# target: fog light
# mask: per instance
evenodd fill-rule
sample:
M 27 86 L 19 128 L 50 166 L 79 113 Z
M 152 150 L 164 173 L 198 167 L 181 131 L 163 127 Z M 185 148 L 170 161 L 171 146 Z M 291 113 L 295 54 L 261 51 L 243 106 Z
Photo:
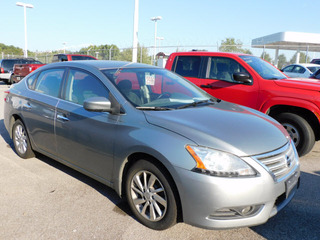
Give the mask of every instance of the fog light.
M 264 205 L 254 205 L 252 206 L 235 207 L 229 208 L 223 208 L 218 210 L 213 214 L 209 216 L 209 218 L 218 219 L 231 219 L 236 218 L 251 217 L 255 215 L 261 210 Z

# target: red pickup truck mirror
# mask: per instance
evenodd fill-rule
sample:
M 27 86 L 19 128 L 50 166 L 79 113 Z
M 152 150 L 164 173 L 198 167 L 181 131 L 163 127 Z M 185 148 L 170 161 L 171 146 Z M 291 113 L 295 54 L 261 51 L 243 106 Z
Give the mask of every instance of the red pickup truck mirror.
M 235 80 L 240 83 L 246 83 L 244 84 L 251 83 L 252 83 L 252 80 L 249 74 L 244 72 L 239 72 L 237 73 L 233 73 L 233 76 L 234 80 Z

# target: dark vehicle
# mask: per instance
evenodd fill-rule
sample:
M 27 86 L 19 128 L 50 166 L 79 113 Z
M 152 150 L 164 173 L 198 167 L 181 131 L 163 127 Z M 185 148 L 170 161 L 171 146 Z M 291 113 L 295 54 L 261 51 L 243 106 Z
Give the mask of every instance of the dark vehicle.
M 309 63 L 320 64 L 320 59 L 314 59 Z
M 315 79 L 320 79 L 320 69 L 318 70 L 311 75 L 310 78 Z
M 25 64 L 15 64 L 13 70 L 13 72 L 8 82 L 10 84 L 16 83 L 20 81 L 26 76 L 30 73 L 34 71 L 40 67 L 46 65 L 39 61 L 34 60 L 36 61 L 31 61 Z
M 14 65 L 17 64 L 22 64 L 31 63 L 35 61 L 34 59 L 30 58 L 18 58 L 14 59 L 1 59 L 0 62 L 0 80 L 2 80 L 6 83 L 8 83 L 10 79 L 13 72 Z
M 143 64 L 111 61 L 73 61 L 49 64 L 38 69 L 10 88 L 5 94 L 4 115 L 4 124 L 12 139 L 16 153 L 23 158 L 33 157 L 35 152 L 39 152 L 81 172 L 113 188 L 121 197 L 125 197 L 135 218 L 152 229 L 162 230 L 170 227 L 179 221 L 205 228 L 227 228 L 249 226 L 263 224 L 288 204 L 293 197 L 299 185 L 300 168 L 299 159 L 293 142 L 285 129 L 271 117 L 252 109 L 216 99 L 183 78 L 165 69 Z
M 53 58 L 52 62 L 61 62 L 68 61 L 85 60 L 98 60 L 94 57 L 89 55 L 73 54 L 57 54 L 53 56 Z

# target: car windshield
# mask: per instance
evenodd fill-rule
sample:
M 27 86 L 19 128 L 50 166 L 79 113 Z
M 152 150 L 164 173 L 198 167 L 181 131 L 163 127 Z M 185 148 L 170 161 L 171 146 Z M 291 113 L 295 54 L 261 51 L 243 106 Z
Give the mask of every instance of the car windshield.
M 215 99 L 202 90 L 183 78 L 165 69 L 151 68 L 125 68 L 121 69 L 113 69 L 101 70 L 111 81 L 129 102 L 134 105 L 137 109 L 148 110 L 168 110 L 206 104 L 214 104 Z
M 276 68 L 270 64 L 258 57 L 241 55 L 243 56 L 238 56 L 242 59 L 254 69 L 263 79 L 272 80 L 274 80 L 283 79 L 288 78 Z

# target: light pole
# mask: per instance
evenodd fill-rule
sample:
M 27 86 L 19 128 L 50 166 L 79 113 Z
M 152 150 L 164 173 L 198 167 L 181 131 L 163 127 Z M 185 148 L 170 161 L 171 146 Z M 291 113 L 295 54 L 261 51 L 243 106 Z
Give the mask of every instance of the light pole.
M 132 57 L 132 62 L 137 62 L 137 58 L 138 44 L 138 26 L 139 10 L 138 12 L 139 6 L 139 0 L 135 0 L 134 17 L 134 23 L 133 36 L 133 40 Z
M 21 2 L 17 2 L 16 5 L 19 6 L 23 7 L 24 9 L 24 20 L 25 36 L 25 42 L 24 57 L 28 58 L 27 45 L 27 29 L 26 14 L 26 8 L 34 8 L 32 4 L 23 3 Z
M 156 16 L 158 17 L 152 17 L 151 20 L 152 21 L 156 22 L 155 23 L 155 27 L 154 42 L 154 50 L 153 61 L 154 63 L 152 64 L 155 64 L 156 48 L 157 42 L 157 21 L 162 19 L 162 17 L 160 16 Z
M 157 40 L 159 40 L 159 45 L 158 43 L 159 49 L 160 52 L 161 48 L 161 40 L 164 40 L 164 37 L 157 37 Z
M 64 46 L 63 50 L 65 55 L 66 51 L 66 46 L 67 42 L 64 42 L 62 43 Z

